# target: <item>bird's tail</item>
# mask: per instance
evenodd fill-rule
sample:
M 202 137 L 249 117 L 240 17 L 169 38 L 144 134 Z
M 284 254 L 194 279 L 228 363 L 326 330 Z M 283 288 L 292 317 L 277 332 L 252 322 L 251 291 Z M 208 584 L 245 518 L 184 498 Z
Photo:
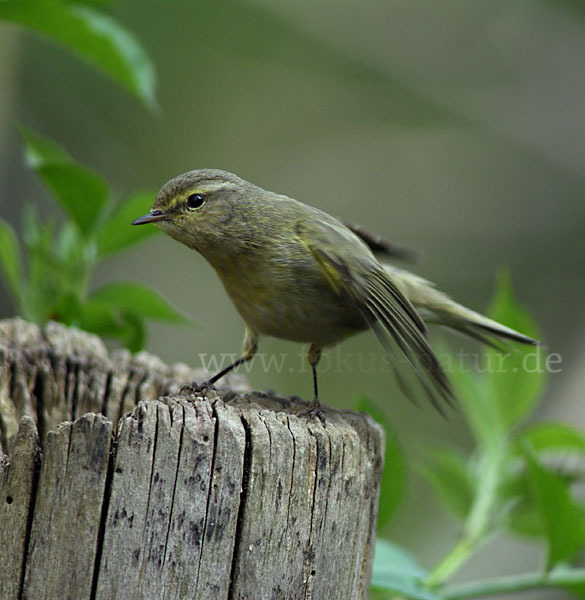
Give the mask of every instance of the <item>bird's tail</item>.
M 439 324 L 460 332 L 468 336 L 491 346 L 498 347 L 493 338 L 509 340 L 526 344 L 536 345 L 540 342 L 515 330 L 486 317 L 455 302 L 445 294 L 436 289 L 433 284 L 425 279 L 400 268 L 388 265 L 383 266 L 395 284 L 414 306 L 425 322 Z

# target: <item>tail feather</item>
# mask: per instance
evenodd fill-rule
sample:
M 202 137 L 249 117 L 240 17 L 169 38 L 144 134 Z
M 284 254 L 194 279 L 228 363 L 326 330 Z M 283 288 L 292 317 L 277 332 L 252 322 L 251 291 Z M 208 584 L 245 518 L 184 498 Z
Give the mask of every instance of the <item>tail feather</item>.
M 436 289 L 432 283 L 403 269 L 388 265 L 383 265 L 393 282 L 415 307 L 425 322 L 438 324 L 453 329 L 490 346 L 500 349 L 492 337 L 505 341 L 509 340 L 530 345 L 537 345 L 541 342 L 486 317 L 453 301 L 450 297 Z

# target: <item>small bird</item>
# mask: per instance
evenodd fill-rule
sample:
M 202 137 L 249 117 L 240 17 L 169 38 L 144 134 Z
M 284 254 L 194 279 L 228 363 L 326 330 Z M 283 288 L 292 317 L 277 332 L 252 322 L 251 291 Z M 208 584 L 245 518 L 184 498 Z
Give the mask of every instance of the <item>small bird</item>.
M 320 407 L 316 369 L 323 349 L 370 327 L 382 344 L 393 365 L 397 351 L 406 357 L 431 402 L 442 413 L 441 400 L 452 405 L 454 398 L 452 388 L 428 342 L 426 322 L 440 324 L 494 346 L 492 338 L 502 338 L 528 344 L 539 344 L 535 340 L 456 303 L 424 279 L 402 269 L 380 263 L 373 252 L 401 258 L 411 255 L 405 248 L 389 243 L 358 226 L 343 222 L 320 210 L 283 195 L 265 190 L 226 171 L 210 169 L 188 171 L 172 179 L 160 189 L 150 213 L 133 221 L 133 226 L 154 223 L 173 238 L 200 253 L 214 268 L 246 326 L 241 357 L 214 375 L 199 388 L 211 385 L 233 369 L 252 358 L 258 349 L 258 336 L 265 335 L 309 344 L 308 359 L 313 375 L 314 398 L 307 412 L 315 415 Z M 401 387 L 406 387 L 401 375 L 395 368 Z

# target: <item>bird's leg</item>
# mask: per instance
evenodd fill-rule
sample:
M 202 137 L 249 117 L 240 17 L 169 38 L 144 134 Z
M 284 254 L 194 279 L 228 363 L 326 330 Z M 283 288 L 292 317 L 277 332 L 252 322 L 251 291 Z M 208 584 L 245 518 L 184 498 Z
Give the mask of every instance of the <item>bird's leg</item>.
M 247 327 L 246 327 L 242 351 L 242 355 L 232 363 L 215 374 L 203 383 L 199 384 L 195 381 L 190 385 L 184 386 L 181 391 L 185 390 L 196 391 L 201 391 L 212 386 L 216 382 L 238 366 L 251 359 L 257 351 L 258 347 L 258 338 L 256 334 Z
M 313 382 L 314 392 L 314 397 L 312 405 L 314 405 L 314 408 L 318 407 L 320 403 L 319 401 L 318 394 L 317 366 L 319 360 L 321 356 L 321 349 L 318 349 L 311 345 L 308 355 L 308 359 L 312 369 Z
M 314 393 L 314 398 L 312 402 L 302 414 L 312 417 L 316 416 L 324 422 L 324 418 L 321 412 L 318 394 L 317 365 L 321 356 L 321 349 L 312 344 L 308 353 L 308 361 L 312 369 Z
M 235 368 L 251 359 L 256 354 L 258 347 L 258 336 L 247 327 L 246 327 L 242 350 L 242 354 L 241 357 L 211 377 L 202 385 L 205 387 L 209 387 Z

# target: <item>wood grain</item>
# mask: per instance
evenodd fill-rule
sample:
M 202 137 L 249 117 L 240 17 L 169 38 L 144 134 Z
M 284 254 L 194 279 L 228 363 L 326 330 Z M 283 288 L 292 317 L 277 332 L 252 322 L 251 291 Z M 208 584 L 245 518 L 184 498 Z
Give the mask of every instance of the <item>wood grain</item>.
M 43 330 L 19 320 L 0 321 L 0 562 L 4 576 L 0 578 L 0 598 L 10 600 L 19 598 L 174 599 L 366 599 L 368 594 L 384 443 L 383 431 L 367 415 L 324 408 L 325 422 L 299 415 L 307 406 L 302 400 L 226 388 L 188 395 L 179 394 L 180 386 L 195 375 L 186 367 L 168 367 L 151 355 L 132 356 L 123 351 L 111 357 L 96 337 L 53 324 Z

